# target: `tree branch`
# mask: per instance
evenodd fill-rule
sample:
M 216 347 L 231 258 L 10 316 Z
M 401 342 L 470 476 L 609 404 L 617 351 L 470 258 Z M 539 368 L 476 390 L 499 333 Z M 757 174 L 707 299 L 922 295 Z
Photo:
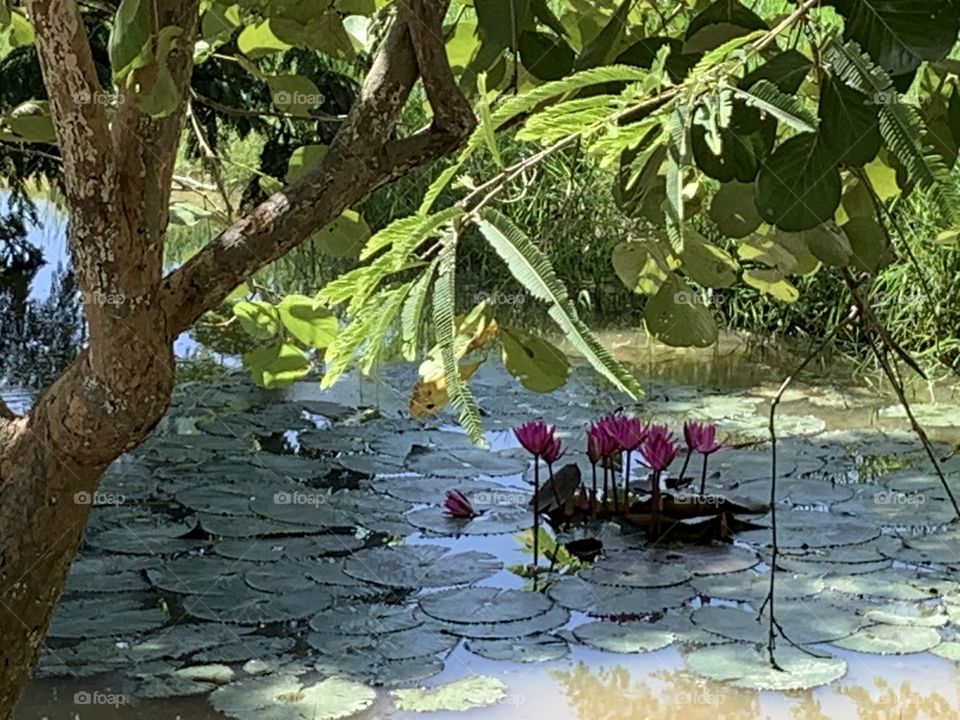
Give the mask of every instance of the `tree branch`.
M 0 399 L 0 420 L 13 420 L 17 419 L 18 415 L 11 410 L 5 403 L 1 397 Z
M 172 338 L 192 324 L 203 312 L 219 303 L 235 286 L 268 263 L 289 251 L 311 234 L 378 187 L 456 148 L 467 137 L 475 121 L 466 101 L 454 83 L 445 55 L 437 53 L 437 37 L 434 33 L 446 10 L 447 0 L 411 0 L 390 29 L 346 119 L 319 164 L 267 200 L 223 232 L 161 283 L 161 298 L 168 320 L 168 333 Z M 402 139 L 393 139 L 397 119 L 419 75 L 423 75 L 434 116 L 432 127 Z

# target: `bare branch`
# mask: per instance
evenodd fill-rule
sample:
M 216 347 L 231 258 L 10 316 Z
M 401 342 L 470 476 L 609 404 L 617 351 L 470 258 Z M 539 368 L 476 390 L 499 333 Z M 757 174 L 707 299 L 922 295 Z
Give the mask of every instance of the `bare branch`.
M 171 338 L 192 324 L 203 312 L 219 303 L 234 287 L 264 265 L 288 252 L 312 233 L 378 187 L 455 149 L 471 131 L 474 121 L 468 105 L 453 81 L 445 56 L 436 52 L 437 36 L 427 34 L 427 28 L 437 28 L 446 9 L 446 0 L 412 0 L 388 33 L 359 92 L 357 100 L 320 163 L 224 231 L 185 264 L 165 278 L 160 291 Z M 418 54 L 423 57 L 434 120 L 431 127 L 406 138 L 393 139 L 397 119 L 420 73 L 425 72 L 418 62 Z M 417 22 L 417 31 L 411 32 L 410 25 Z M 431 45 L 423 50 L 417 41 Z

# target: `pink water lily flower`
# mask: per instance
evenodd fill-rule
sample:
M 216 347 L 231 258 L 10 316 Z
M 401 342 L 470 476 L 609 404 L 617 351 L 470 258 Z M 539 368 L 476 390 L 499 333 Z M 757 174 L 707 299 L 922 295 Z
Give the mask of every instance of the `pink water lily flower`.
M 721 449 L 722 445 L 716 441 L 716 426 L 712 424 L 699 423 L 691 421 L 687 421 L 684 425 L 684 437 L 687 445 L 690 450 L 707 455 Z
M 550 466 L 558 460 L 564 453 L 560 439 L 554 437 L 542 454 L 542 456 L 545 462 Z
M 555 437 L 555 426 L 548 427 L 543 421 L 535 421 L 522 424 L 513 430 L 517 439 L 525 450 L 538 458 L 544 457 L 554 449 Z
M 448 490 L 445 495 L 444 508 L 445 512 L 452 517 L 468 519 L 479 515 L 466 496 L 458 490 Z
M 649 429 L 641 449 L 641 453 L 649 466 L 657 473 L 664 471 L 676 457 L 679 451 L 677 444 L 672 435 L 666 427 L 661 425 L 653 425 Z
M 619 446 L 617 442 L 604 424 L 605 420 L 601 419 L 591 424 L 587 431 L 587 452 L 588 458 L 592 464 L 596 464 L 603 460 L 613 457 L 619 450 Z
M 617 443 L 620 450 L 630 452 L 638 449 L 642 444 L 647 432 L 642 422 L 633 416 L 621 415 L 613 415 L 601 421 L 605 429 Z

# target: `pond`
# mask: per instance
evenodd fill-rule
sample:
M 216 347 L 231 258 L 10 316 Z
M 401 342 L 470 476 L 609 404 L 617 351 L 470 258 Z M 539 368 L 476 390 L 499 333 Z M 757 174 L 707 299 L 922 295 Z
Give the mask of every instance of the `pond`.
M 745 508 L 731 542 L 696 545 L 675 543 L 669 530 L 654 544 L 627 518 L 581 523 L 543 541 L 555 560 L 534 591 L 528 574 L 532 464 L 510 429 L 537 417 L 557 426 L 566 456 L 589 479 L 582 435 L 589 422 L 623 403 L 581 367 L 562 390 L 545 397 L 526 392 L 499 368 L 484 366 L 471 381 L 484 413 L 489 448 L 475 449 L 448 419 L 414 423 L 405 412 L 416 369 L 388 365 L 376 379 L 348 379 L 326 392 L 307 382 L 281 392 L 255 389 L 240 375 L 180 385 L 166 419 L 140 448 L 112 466 L 93 502 L 92 516 L 37 671 L 15 718 L 457 718 L 707 718 L 946 717 L 960 715 L 956 663 L 960 659 L 960 539 L 947 496 L 892 398 L 825 367 L 822 380 L 790 388 L 778 414 L 778 519 L 781 556 L 775 595 L 778 621 L 798 649 L 780 638 L 777 658 L 791 673 L 772 672 L 764 656 L 767 610 L 757 623 L 770 575 L 768 403 L 782 377 L 772 365 L 750 359 L 732 338 L 713 351 L 676 353 L 615 332 L 603 341 L 636 368 L 648 394 L 631 412 L 677 430 L 687 418 L 714 423 L 729 446 L 711 457 L 707 492 Z M 915 387 L 913 398 L 953 486 L 960 475 L 956 387 Z M 480 515 L 453 519 L 442 510 L 446 490 L 461 490 Z M 564 542 L 599 538 L 604 551 L 591 562 L 565 552 Z M 633 466 L 634 489 L 644 487 L 647 469 Z

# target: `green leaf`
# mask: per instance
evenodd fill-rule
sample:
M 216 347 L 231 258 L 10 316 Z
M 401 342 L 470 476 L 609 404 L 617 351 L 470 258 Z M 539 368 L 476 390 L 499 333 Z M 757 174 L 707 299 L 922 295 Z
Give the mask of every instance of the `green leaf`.
M 192 226 L 213 215 L 212 212 L 189 202 L 181 201 L 171 203 L 169 210 L 169 221 L 171 224 L 184 226 Z
M 697 293 L 685 282 L 674 274 L 670 274 L 658 292 L 647 303 L 644 309 L 643 317 L 649 332 L 665 344 L 676 347 L 707 347 L 715 343 L 718 337 L 718 328 L 711 312 L 703 303 Z
M 315 236 L 320 250 L 331 257 L 357 257 L 370 237 L 370 229 L 363 217 L 353 210 L 345 210 L 341 215 L 318 231 Z
M 327 145 L 317 144 L 308 144 L 297 148 L 291 155 L 288 164 L 285 179 L 287 183 L 291 183 L 300 178 L 304 173 L 315 165 L 326 155 L 327 149 Z
M 501 343 L 503 364 L 511 375 L 518 379 L 526 389 L 540 393 L 549 393 L 563 386 L 572 370 L 569 361 L 564 353 L 554 345 L 539 337 L 520 330 L 501 326 L 499 336 Z
M 844 267 L 849 264 L 853 251 L 847 236 L 833 222 L 829 221 L 814 228 L 804 231 L 802 235 L 811 253 L 825 264 L 837 267 Z
M 811 60 L 795 49 L 789 49 L 771 57 L 744 76 L 738 84 L 739 88 L 750 89 L 758 80 L 765 79 L 772 83 L 783 93 L 795 95 L 812 67 Z
M 464 212 L 458 207 L 454 206 L 433 214 L 427 215 L 418 214 L 395 220 L 379 231 L 368 240 L 360 254 L 359 258 L 364 261 L 385 248 L 393 248 L 394 253 L 402 259 L 414 250 L 424 240 L 435 235 L 446 225 L 460 218 Z
M 858 268 L 874 274 L 890 263 L 892 259 L 885 234 L 882 227 L 872 217 L 861 217 L 852 219 L 841 227 L 849 241 L 852 252 L 851 264 Z
M 266 76 L 265 79 L 271 91 L 271 101 L 280 111 L 300 116 L 309 117 L 311 110 L 315 109 L 322 103 L 324 98 L 315 84 L 308 78 L 302 75 L 277 75 L 275 76 Z
M 529 12 L 529 0 L 474 0 L 474 6 L 482 39 L 498 50 L 506 48 L 516 49 L 515 42 L 525 24 L 525 20 Z
M 279 318 L 283 325 L 292 336 L 309 347 L 320 349 L 326 348 L 334 340 L 339 328 L 337 319 L 325 308 L 318 306 L 314 299 L 303 295 L 290 295 L 283 298 L 276 308 Z
M 251 374 L 252 380 L 257 384 L 267 388 L 280 388 L 291 384 L 308 373 L 311 367 L 309 358 L 296 346 L 286 343 L 279 343 L 259 348 L 243 355 L 242 361 L 244 366 Z
M 482 440 L 483 432 L 479 409 L 471 391 L 461 378 L 460 367 L 455 351 L 455 341 L 457 334 L 457 323 L 455 315 L 456 288 L 455 283 L 456 249 L 456 236 L 451 232 L 439 254 L 438 275 L 434 286 L 433 305 L 433 316 L 435 335 L 443 367 L 443 377 L 446 391 L 452 405 L 459 410 L 459 421 L 474 442 L 478 443 Z
M 794 285 L 787 280 L 778 269 L 748 269 L 743 272 L 743 281 L 749 285 L 784 302 L 791 303 L 799 299 L 799 292 Z
M 832 4 L 844 18 L 844 39 L 852 39 L 858 42 L 876 62 L 894 76 L 909 73 L 915 70 L 925 61 L 935 61 L 944 58 L 955 45 L 960 24 L 957 7 L 952 3 L 941 0 L 832 0 Z
M 677 108 L 671 116 L 670 139 L 667 149 L 666 194 L 665 210 L 667 234 L 674 253 L 682 252 L 684 245 L 684 226 L 685 218 L 684 195 L 684 175 L 683 168 L 687 153 L 687 139 L 685 118 Z
M 679 265 L 672 256 L 668 257 L 664 249 L 669 246 L 664 236 L 662 239 L 636 240 L 623 241 L 614 247 L 612 255 L 612 264 L 619 279 L 634 292 L 650 295 L 655 294 L 672 271 Z
M 181 99 L 179 90 L 168 67 L 168 59 L 171 52 L 176 46 L 176 41 L 183 33 L 183 29 L 176 26 L 166 26 L 159 32 L 156 41 L 156 52 L 152 62 L 148 65 L 135 71 L 135 80 L 140 86 L 135 97 L 140 110 L 154 118 L 160 118 L 169 115 L 179 107 Z
M 816 129 L 816 119 L 811 115 L 797 98 L 791 95 L 781 92 L 775 84 L 765 79 L 760 79 L 753 84 L 749 90 L 734 89 L 734 93 L 743 98 L 747 103 L 771 115 L 790 127 L 803 132 L 809 132 Z
M 48 101 L 36 100 L 30 100 L 15 106 L 3 119 L 5 124 L 13 134 L 9 139 L 13 141 L 56 143 L 56 133 L 51 115 Z
M 386 347 L 386 335 L 400 312 L 411 286 L 413 282 L 408 282 L 394 288 L 383 299 L 377 313 L 377 320 L 371 325 L 367 335 L 367 346 L 360 364 L 361 373 L 369 374 L 382 357 Z
M 709 211 L 710 218 L 725 236 L 738 239 L 745 237 L 757 229 L 763 223 L 754 203 L 754 188 L 752 184 L 731 182 L 723 185 L 712 200 Z
M 548 303 L 550 307 L 549 314 L 577 351 L 583 354 L 593 367 L 622 391 L 633 397 L 638 397 L 643 393 L 635 378 L 609 354 L 578 316 L 564 286 L 557 277 L 546 256 L 508 219 L 492 209 L 485 209 L 477 223 L 482 234 L 506 263 L 511 273 L 531 295 Z
M 474 708 L 492 705 L 506 697 L 506 687 L 502 681 L 493 677 L 472 675 L 440 686 L 395 690 L 390 692 L 400 710 L 412 712 L 435 712 L 439 711 L 460 712 Z
M 361 306 L 351 318 L 347 325 L 342 328 L 324 352 L 324 373 L 320 385 L 322 390 L 331 387 L 349 366 L 359 349 L 371 334 L 371 330 L 378 320 L 381 306 L 394 290 L 388 289 L 375 292 L 365 299 Z
M 424 307 L 428 293 L 438 266 L 438 260 L 434 259 L 426 269 L 413 284 L 405 300 L 401 313 L 401 353 L 404 359 L 410 362 L 415 361 L 419 347 L 419 339 Z
M 237 47 L 242 53 L 251 59 L 255 59 L 278 52 L 283 52 L 290 49 L 291 45 L 279 39 L 270 28 L 270 21 L 266 20 L 258 24 L 246 26 L 237 38 Z
M 849 87 L 837 79 L 828 76 L 821 82 L 819 110 L 821 138 L 824 145 L 835 157 L 837 162 L 848 166 L 859 167 L 868 163 L 876 157 L 882 142 L 879 125 L 879 106 L 864 94 Z
M 558 80 L 564 77 L 572 70 L 575 57 L 574 51 L 563 38 L 546 33 L 529 31 L 520 34 L 519 45 L 520 58 L 525 68 L 537 79 L 545 81 Z
M 278 334 L 280 326 L 276 307 L 265 301 L 255 300 L 253 301 L 242 301 L 234 304 L 232 309 L 241 326 L 247 334 L 256 339 L 272 339 Z
M 736 280 L 736 274 L 739 268 L 737 262 L 725 251 L 709 242 L 695 230 L 687 229 L 686 240 L 681 258 L 683 262 L 682 268 L 685 274 L 702 286 L 714 288 L 724 288 L 732 286 Z
M 147 64 L 150 58 L 151 16 L 150 12 L 151 4 L 150 0 L 121 0 L 116 13 L 108 42 L 108 52 L 114 81 L 119 85 L 131 71 Z
M 629 26 L 628 17 L 633 4 L 633 0 L 622 0 L 614 13 L 598 34 L 586 43 L 577 58 L 575 64 L 576 70 L 583 70 L 609 64 L 620 52 L 623 39 Z
M 792 137 L 776 149 L 761 169 L 756 184 L 756 204 L 761 217 L 767 222 L 787 231 L 799 231 L 811 228 L 831 218 L 839 205 L 841 194 L 841 178 L 832 156 L 812 132 Z

